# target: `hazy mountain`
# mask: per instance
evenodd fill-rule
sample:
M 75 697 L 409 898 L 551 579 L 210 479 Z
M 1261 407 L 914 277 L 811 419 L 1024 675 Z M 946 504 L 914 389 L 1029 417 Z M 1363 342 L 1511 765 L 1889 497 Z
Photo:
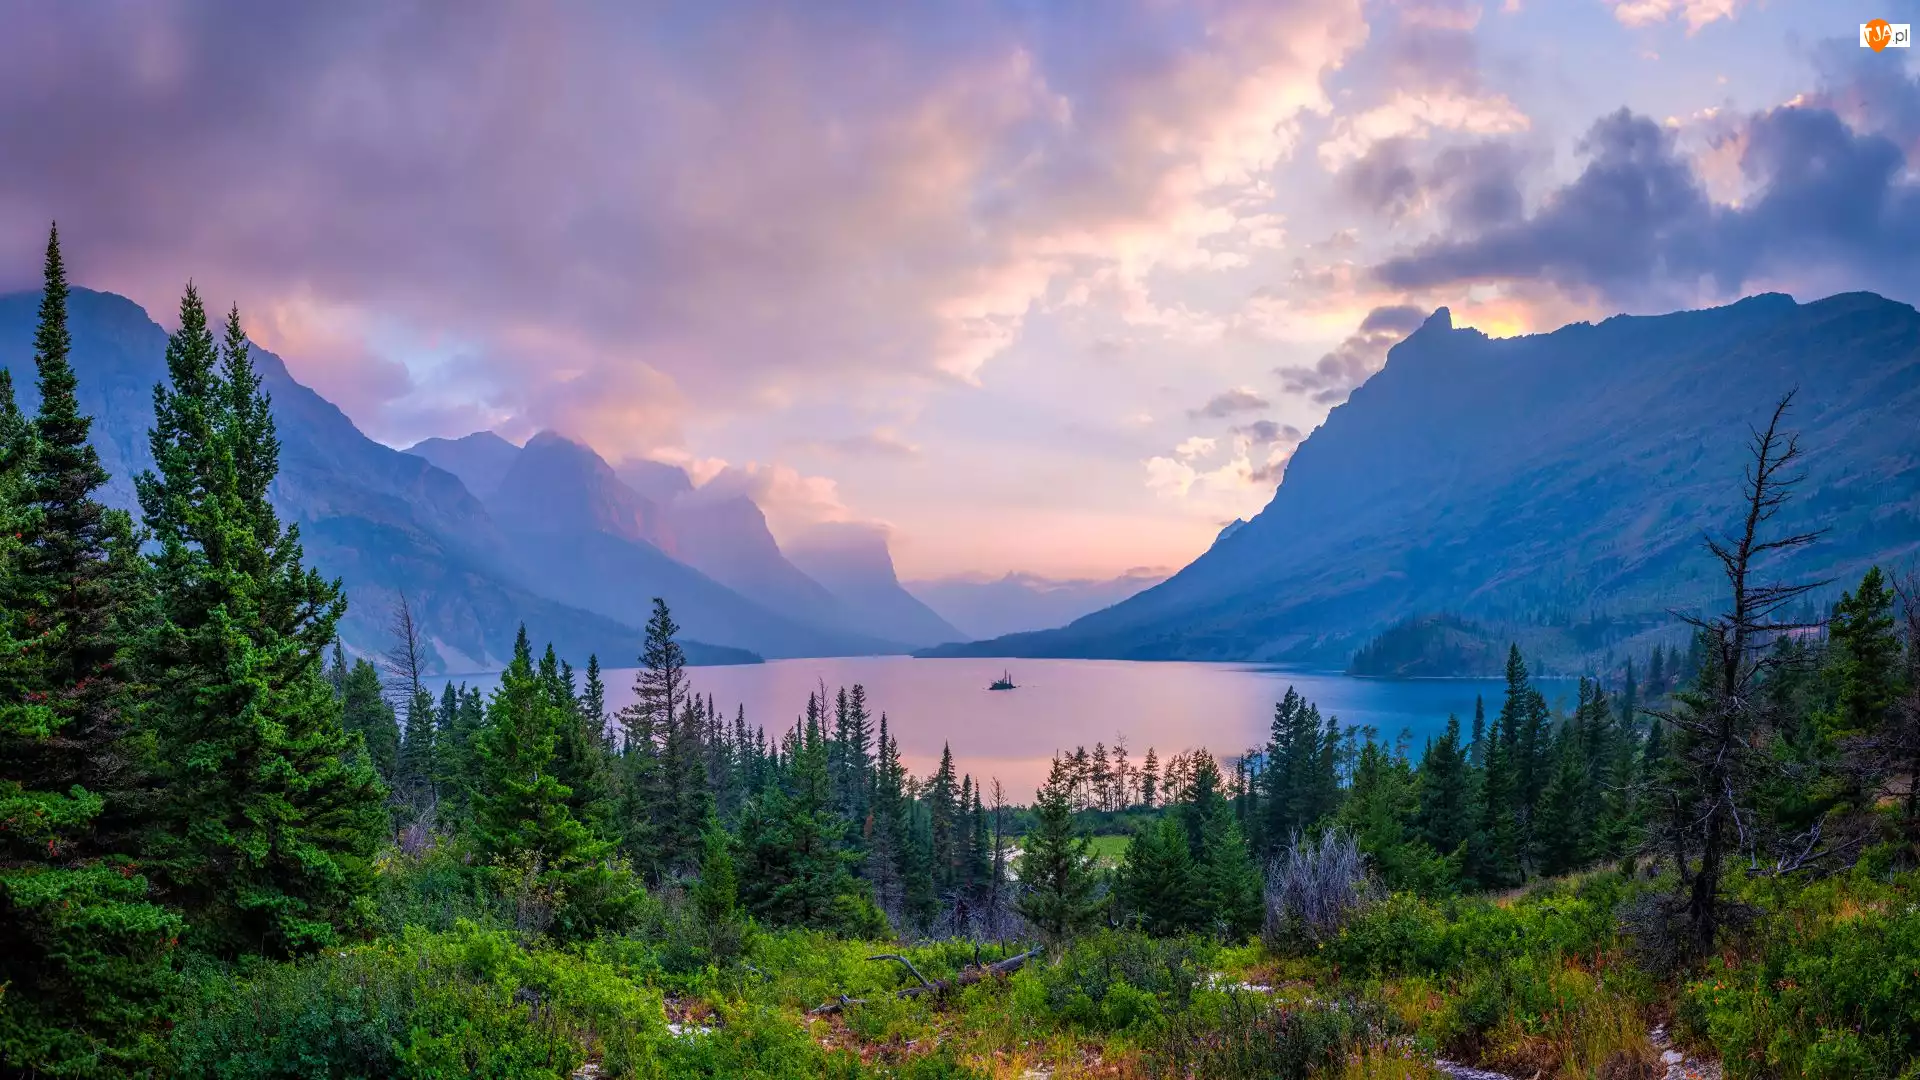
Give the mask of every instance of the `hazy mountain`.
M 495 492 L 520 451 L 519 447 L 490 431 L 481 431 L 456 439 L 428 438 L 407 449 L 407 453 L 424 458 L 441 469 L 458 477 L 472 494 L 484 500 Z
M 1826 527 L 1824 540 L 1768 572 L 1851 585 L 1869 564 L 1902 565 L 1920 549 L 1920 315 L 1907 305 L 1856 292 L 1804 305 L 1774 293 L 1712 310 L 1574 324 L 1551 333 L 1500 340 L 1453 326 L 1445 308 L 1390 352 L 1386 367 L 1353 393 L 1294 454 L 1283 483 L 1264 510 L 1167 582 L 1065 627 L 941 651 L 975 654 L 1262 660 L 1303 657 L 1340 663 L 1368 635 L 1414 613 L 1445 610 L 1493 627 L 1539 626 L 1538 653 L 1587 656 L 1672 623 L 1668 608 L 1704 608 L 1724 593 L 1717 566 L 1700 548 L 1701 531 L 1734 525 L 1748 433 L 1784 391 L 1799 388 L 1789 423 L 1802 434 L 1807 480 L 1775 524 L 1784 529 Z
M 809 622 L 854 630 L 867 630 L 831 592 L 793 565 L 779 548 L 759 507 L 746 496 L 705 497 L 696 492 L 668 504 L 667 514 L 680 558 L 698 570 L 772 609 Z M 887 636 L 874 630 L 874 636 Z
M 514 554 L 519 571 L 538 591 L 569 604 L 624 621 L 644 622 L 654 597 L 665 598 L 689 636 L 738 644 L 769 656 L 841 655 L 898 652 L 901 646 L 892 638 L 846 630 L 838 621 L 795 618 L 758 603 L 674 556 L 682 546 L 669 525 L 669 515 L 627 486 L 592 448 L 545 431 L 531 439 L 514 460 L 488 506 Z
M 979 639 L 1062 626 L 1088 613 L 1115 604 L 1167 578 L 1165 571 L 1137 569 L 1112 579 L 1052 579 L 1033 574 L 1013 573 L 997 578 L 970 575 L 906 582 L 904 588 L 969 637 Z
M 665 505 L 693 491 L 694 486 L 685 470 L 672 464 L 645 459 L 630 459 L 613 466 L 616 475 L 636 493 L 658 505 Z
M 271 495 L 286 520 L 299 524 L 310 564 L 344 580 L 351 603 L 341 636 L 355 652 L 376 653 L 388 646 L 387 626 L 393 600 L 403 587 L 420 614 L 441 670 L 461 671 L 493 666 L 508 655 L 519 623 L 574 660 L 596 651 L 606 658 L 637 656 L 641 635 L 629 624 L 556 602 L 525 588 L 508 567 L 508 548 L 485 509 L 451 473 L 367 439 L 337 408 L 291 378 L 279 357 L 256 347 L 252 353 L 271 398 L 281 445 L 281 472 Z M 116 295 L 75 288 L 69 305 L 81 404 L 94 418 L 93 439 L 111 476 L 107 501 L 138 513 L 131 476 L 152 466 L 146 433 L 153 422 L 153 386 L 165 378 L 166 333 L 136 303 Z M 37 292 L 0 295 L 0 363 L 12 370 L 23 407 L 37 402 L 30 344 L 40 296 Z M 750 662 L 751 653 L 689 643 L 689 653 L 703 662 Z
M 850 606 L 789 562 L 775 540 L 759 507 L 745 495 L 723 495 L 695 489 L 683 468 L 642 458 L 610 465 L 591 449 L 548 431 L 534 437 L 524 451 L 485 431 L 454 440 L 427 440 L 411 450 L 483 483 L 492 469 L 500 473 L 490 484 L 489 504 L 496 516 L 518 533 L 608 533 L 626 540 L 643 542 L 766 610 L 801 625 L 831 631 L 833 641 L 818 648 L 824 652 L 895 652 L 946 638 L 924 637 L 898 640 L 867 622 L 871 612 Z M 783 656 L 796 647 L 789 642 L 772 647 Z M 878 617 L 889 625 L 899 617 L 884 610 Z M 524 471 L 510 483 L 506 476 L 516 468 Z M 536 556 L 544 549 L 532 544 L 526 554 Z
M 790 541 L 786 549 L 788 559 L 809 577 L 824 586 L 843 606 L 852 622 L 889 639 L 915 645 L 961 641 L 967 636 L 902 587 L 897 578 L 884 532 L 877 527 L 854 523 L 829 523 L 816 526 Z
M 671 547 L 659 508 L 620 481 L 610 466 L 592 448 L 548 430 L 536 434 L 515 457 L 487 502 L 499 522 L 508 530 L 573 531 L 606 533 L 629 541 L 642 541 L 663 549 Z

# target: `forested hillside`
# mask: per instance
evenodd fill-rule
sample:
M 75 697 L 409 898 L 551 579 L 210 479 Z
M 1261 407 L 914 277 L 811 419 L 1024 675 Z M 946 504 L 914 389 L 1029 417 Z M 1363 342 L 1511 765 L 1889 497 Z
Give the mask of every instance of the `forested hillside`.
M 1420 748 L 1339 722 L 1289 690 L 1257 748 L 1149 747 L 1137 768 L 1123 745 L 1062 753 L 1027 806 L 945 758 L 926 778 L 903 768 L 889 715 L 858 686 L 811 693 L 794 725 L 720 713 L 689 671 L 667 603 L 652 604 L 631 705 L 610 715 L 598 656 L 576 665 L 519 625 L 497 689 L 424 689 L 421 633 L 401 606 L 381 665 L 345 656 L 337 635 L 347 604 L 270 502 L 282 445 L 236 311 L 220 326 L 190 289 L 167 347 L 135 517 L 102 501 L 110 483 L 77 390 L 60 251 L 50 240 L 33 347 L 36 406 L 27 414 L 0 373 L 0 1071 L 31 1076 L 340 1077 L 1193 1077 L 1197 1080 L 1464 1075 L 1460 1061 L 1519 1077 L 1652 1077 L 1683 1057 L 1740 1077 L 1912 1077 L 1920 1056 L 1920 581 L 1868 568 L 1814 621 L 1792 619 L 1818 583 L 1774 576 L 1775 556 L 1828 540 L 1784 527 L 1808 462 L 1786 401 L 1757 418 L 1730 516 L 1703 521 L 1721 595 L 1688 624 L 1691 647 L 1634 656 L 1556 716 L 1511 646 L 1504 693 Z

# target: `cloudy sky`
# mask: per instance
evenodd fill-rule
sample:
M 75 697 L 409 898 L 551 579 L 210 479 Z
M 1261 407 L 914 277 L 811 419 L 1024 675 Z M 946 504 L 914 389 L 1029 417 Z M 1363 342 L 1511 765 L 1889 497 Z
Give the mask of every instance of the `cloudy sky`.
M 1497 336 L 1623 311 L 1658 312 L 1778 288 L 1804 299 L 1859 287 L 1920 301 L 1920 53 L 1860 49 L 1857 24 L 1874 17 L 1920 24 L 1920 0 L 1087 0 L 914 3 L 345 3 L 286 5 L 12 0 L 0 16 L 0 288 L 31 286 L 47 219 L 58 217 L 79 282 L 132 295 L 163 321 L 189 276 L 372 436 L 394 445 L 491 427 L 515 439 L 549 426 L 588 441 L 608 457 L 657 456 L 756 493 L 781 533 L 824 519 L 884 522 L 904 575 L 1027 570 L 1067 577 L 1185 563 L 1229 520 L 1263 506 L 1295 445 L 1436 305 Z

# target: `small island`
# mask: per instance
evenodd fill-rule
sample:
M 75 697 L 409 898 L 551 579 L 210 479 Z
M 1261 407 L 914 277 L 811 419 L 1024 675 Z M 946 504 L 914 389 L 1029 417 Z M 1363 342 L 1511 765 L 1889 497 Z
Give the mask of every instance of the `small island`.
M 1010 672 L 1003 672 L 1003 675 L 992 683 L 989 688 L 991 690 L 1008 690 L 1015 689 L 1016 685 L 1011 679 Z

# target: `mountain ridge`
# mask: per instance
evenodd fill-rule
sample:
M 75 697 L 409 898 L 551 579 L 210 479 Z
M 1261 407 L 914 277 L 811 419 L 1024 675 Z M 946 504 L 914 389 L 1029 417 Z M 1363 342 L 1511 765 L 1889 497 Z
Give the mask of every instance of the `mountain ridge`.
M 270 494 L 276 506 L 300 531 L 310 565 L 343 580 L 351 598 L 341 637 L 356 654 L 377 655 L 387 647 L 390 606 L 403 588 L 427 631 L 435 666 L 445 672 L 496 666 L 511 653 L 514 630 L 523 622 L 570 658 L 597 653 L 611 661 L 638 655 L 643 634 L 628 622 L 557 602 L 530 590 L 510 571 L 508 545 L 483 506 L 452 473 L 368 439 L 338 407 L 293 378 L 279 356 L 255 344 L 251 352 L 271 402 L 281 446 L 281 470 Z M 137 303 L 118 295 L 75 286 L 68 301 L 81 406 L 93 419 L 93 440 L 110 475 L 102 500 L 138 514 L 132 477 L 152 464 L 146 435 L 153 418 L 153 385 L 165 379 L 166 331 Z M 23 409 L 36 404 L 31 341 L 40 292 L 0 293 L 0 364 L 12 370 Z M 748 663 L 760 658 L 749 650 L 684 641 L 690 659 L 699 663 Z
M 1570 663 L 1671 623 L 1667 608 L 1699 608 L 1717 600 L 1717 574 L 1699 547 L 1700 530 L 1727 522 L 1737 496 L 1747 425 L 1761 418 L 1780 394 L 1799 387 L 1789 423 L 1802 432 L 1810 479 L 1779 524 L 1835 527 L 1784 572 L 1839 581 L 1920 550 L 1920 440 L 1909 419 L 1920 406 L 1920 312 L 1870 293 L 1845 293 L 1800 305 L 1784 294 L 1763 294 L 1721 307 L 1653 316 L 1623 315 L 1505 340 L 1453 326 L 1444 308 L 1390 351 L 1386 363 L 1303 442 L 1268 505 L 1166 582 L 1059 629 L 925 651 L 922 655 L 999 655 L 1342 663 L 1358 643 L 1411 612 L 1445 610 L 1493 625 L 1560 620 L 1566 630 L 1537 647 Z

